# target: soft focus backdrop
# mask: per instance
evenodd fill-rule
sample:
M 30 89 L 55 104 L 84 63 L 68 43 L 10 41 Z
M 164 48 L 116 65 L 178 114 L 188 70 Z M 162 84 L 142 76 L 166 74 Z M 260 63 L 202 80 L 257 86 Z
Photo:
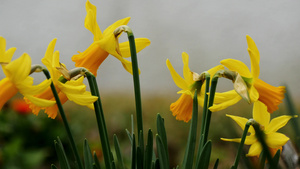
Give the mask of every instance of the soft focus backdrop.
M 300 27 L 299 8 L 300 2 L 289 0 L 284 2 L 279 0 L 271 1 L 239 1 L 235 0 L 219 1 L 203 1 L 193 0 L 183 1 L 179 0 L 149 1 L 136 1 L 130 0 L 126 1 L 116 0 L 109 1 L 91 0 L 97 7 L 97 21 L 102 31 L 117 20 L 130 16 L 131 20 L 128 25 L 132 28 L 136 37 L 147 37 L 153 43 L 139 54 L 139 66 L 141 70 L 141 86 L 143 94 L 158 94 L 176 96 L 175 92 L 177 88 L 173 82 L 165 63 L 168 57 L 175 68 L 181 73 L 182 68 L 181 53 L 185 50 L 190 56 L 190 64 L 191 70 L 200 73 L 218 64 L 221 59 L 232 58 L 238 59 L 250 65 L 250 61 L 247 51 L 246 34 L 250 35 L 256 43 L 261 55 L 261 78 L 273 85 L 288 84 L 297 98 L 300 93 L 300 88 L 298 88 L 300 67 L 299 66 Z M 71 57 L 79 51 L 83 51 L 93 42 L 93 35 L 84 26 L 84 20 L 86 13 L 84 0 L 48 0 L 36 1 L 32 0 L 20 1 L 0 0 L 0 35 L 7 39 L 7 47 L 18 47 L 14 58 L 19 57 L 23 52 L 27 52 L 33 59 L 33 63 L 40 63 L 49 42 L 54 38 L 58 38 L 56 48 L 61 53 L 61 62 L 65 63 L 69 69 L 74 67 Z M 98 78 L 102 92 L 119 91 L 131 92 L 132 84 L 131 76 L 124 70 L 118 60 L 111 56 L 100 66 Z M 127 36 L 123 35 L 121 39 L 125 40 Z

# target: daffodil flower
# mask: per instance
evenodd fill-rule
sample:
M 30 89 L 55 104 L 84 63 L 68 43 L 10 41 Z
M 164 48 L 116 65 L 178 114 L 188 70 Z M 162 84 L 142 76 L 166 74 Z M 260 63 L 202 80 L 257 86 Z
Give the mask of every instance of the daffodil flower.
M 193 97 L 195 90 L 195 86 L 194 86 L 199 76 L 197 73 L 190 71 L 190 69 L 188 65 L 189 59 L 189 57 L 187 53 L 183 52 L 182 54 L 183 66 L 183 78 L 177 73 L 173 67 L 168 59 L 167 59 L 166 63 L 169 70 L 175 83 L 178 87 L 182 89 L 178 92 L 176 92 L 181 94 L 180 98 L 175 102 L 170 105 L 170 109 L 174 117 L 175 115 L 177 120 L 183 120 L 184 122 L 188 122 L 192 117 Z M 201 90 L 197 95 L 199 104 L 203 107 L 204 97 L 205 87 L 202 87 Z M 215 73 L 219 70 L 225 68 L 221 65 L 219 65 L 207 71 L 210 75 L 216 74 Z
M 129 17 L 119 20 L 110 26 L 102 33 L 97 23 L 96 18 L 96 7 L 88 1 L 86 3 L 86 8 L 87 14 L 85 20 L 85 27 L 93 33 L 94 37 L 94 42 L 83 52 L 73 56 L 71 60 L 75 62 L 75 67 L 85 67 L 96 76 L 97 75 L 97 71 L 102 62 L 107 58 L 109 54 L 113 55 L 115 57 L 120 60 L 123 66 L 128 72 L 132 73 L 132 69 L 131 62 L 123 58 L 130 58 L 130 53 L 129 42 L 124 42 L 119 44 L 113 32 L 117 28 L 122 25 L 126 25 L 130 19 Z M 137 53 L 150 44 L 149 40 L 145 38 L 135 38 L 136 48 Z
M 232 71 L 236 72 L 247 85 L 247 92 L 248 98 L 247 96 L 239 95 L 238 92 L 239 89 L 233 90 L 223 93 L 218 93 L 219 97 L 215 99 L 215 105 L 209 108 L 213 112 L 221 110 L 226 108 L 236 103 L 244 97 L 250 104 L 258 100 L 264 103 L 267 107 L 269 113 L 273 113 L 274 111 L 278 109 L 278 105 L 281 103 L 284 96 L 285 91 L 285 87 L 282 86 L 276 87 L 270 85 L 260 79 L 259 78 L 260 69 L 259 65 L 260 59 L 260 55 L 255 43 L 254 42 L 251 37 L 247 35 L 246 37 L 248 45 L 248 51 L 250 56 L 251 64 L 251 73 L 246 65 L 242 62 L 238 60 L 232 59 L 226 59 L 221 61 L 221 64 L 228 68 L 231 72 Z
M 2 67 L 6 77 L 0 81 L 0 110 L 6 102 L 15 95 L 19 92 L 27 99 L 31 101 L 34 104 L 40 106 L 50 106 L 55 104 L 55 101 L 50 101 L 34 97 L 34 94 L 35 95 L 44 91 L 50 85 L 51 81 L 52 80 L 46 80 L 37 85 L 33 85 L 33 78 L 29 76 L 31 69 L 31 59 L 29 55 L 25 53 L 17 59 L 9 63 Z M 2 54 L 0 57 L 2 58 Z
M 59 77 L 63 74 L 56 68 L 60 67 L 59 58 L 59 51 L 54 51 L 56 40 L 57 39 L 53 39 L 50 43 L 45 54 L 45 56 L 42 60 L 42 62 L 47 68 L 50 73 L 54 85 L 58 93 L 61 103 L 64 104 L 68 100 L 72 101 L 80 105 L 86 106 L 93 109 L 93 104 L 97 99 L 97 97 L 91 95 L 90 92 L 86 91 L 86 87 L 83 83 L 83 77 L 76 80 L 71 80 L 66 82 L 65 84 L 58 81 Z M 26 100 L 29 105 L 30 103 L 30 108 L 32 109 L 34 114 L 38 114 L 41 109 L 45 109 L 45 113 L 47 113 L 49 117 L 54 119 L 57 115 L 58 108 L 56 104 L 52 106 L 39 106 L 32 103 L 28 100 Z M 52 92 L 50 87 L 45 91 L 35 96 L 35 97 L 51 100 L 55 100 Z
M 253 112 L 253 119 L 261 125 L 261 129 L 262 129 L 265 135 L 265 140 L 273 156 L 277 151 L 278 149 L 282 150 L 282 146 L 285 145 L 289 138 L 283 134 L 277 132 L 279 129 L 286 125 L 288 121 L 292 118 L 292 116 L 288 116 L 286 115 L 278 117 L 275 118 L 270 121 L 270 114 L 267 110 L 267 106 L 263 103 L 259 101 L 258 101 L 254 103 Z M 250 125 L 249 131 L 250 135 L 246 136 L 245 145 L 251 145 L 248 152 L 247 156 L 259 156 L 262 150 L 262 147 L 260 143 L 256 137 L 254 128 Z M 226 115 L 231 118 L 244 130 L 244 128 L 248 120 L 248 119 L 241 117 L 230 115 Z M 221 138 L 221 140 L 226 141 L 236 142 L 240 142 L 242 140 L 239 138 L 231 139 Z

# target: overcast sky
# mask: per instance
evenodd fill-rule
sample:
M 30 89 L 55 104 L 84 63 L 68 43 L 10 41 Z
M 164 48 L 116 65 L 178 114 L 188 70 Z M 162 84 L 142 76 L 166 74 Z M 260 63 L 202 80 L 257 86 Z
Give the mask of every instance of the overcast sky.
M 165 62 L 168 57 L 175 68 L 182 75 L 182 69 L 181 52 L 187 52 L 190 56 L 190 70 L 200 73 L 218 64 L 220 60 L 228 58 L 240 59 L 250 67 L 250 59 L 247 51 L 246 34 L 250 35 L 254 39 L 261 55 L 260 65 L 261 69 L 260 78 L 274 86 L 287 84 L 293 92 L 293 98 L 300 96 L 299 78 L 300 67 L 299 63 L 300 33 L 300 1 L 282 0 L 265 1 L 253 0 L 244 1 L 236 0 L 217 1 L 199 0 L 149 0 L 145 1 L 131 0 L 91 0 L 97 7 L 97 21 L 102 31 L 117 20 L 130 16 L 131 20 L 128 25 L 132 28 L 136 37 L 148 37 L 151 41 L 151 45 L 145 49 L 138 55 L 141 74 L 141 84 L 142 92 L 148 94 L 154 94 L 158 93 L 174 95 L 179 90 L 174 83 L 166 66 Z M 60 51 L 61 61 L 70 69 L 74 68 L 74 64 L 70 58 L 79 51 L 83 51 L 93 42 L 93 34 L 84 28 L 85 8 L 85 0 L 29 0 L 23 1 L 1 0 L 0 5 L 0 35 L 7 39 L 7 47 L 18 47 L 13 59 L 17 59 L 24 51 L 31 56 L 34 63 L 40 64 L 49 43 L 53 38 L 58 38 L 56 48 Z M 101 90 L 105 92 L 118 91 L 127 91 L 132 92 L 132 79 L 130 74 L 125 71 L 118 60 L 110 55 L 103 63 L 98 71 L 98 79 Z M 221 81 L 218 86 L 228 85 L 226 81 Z M 126 36 L 122 35 L 121 40 L 126 40 Z M 0 76 L 3 79 L 3 72 Z

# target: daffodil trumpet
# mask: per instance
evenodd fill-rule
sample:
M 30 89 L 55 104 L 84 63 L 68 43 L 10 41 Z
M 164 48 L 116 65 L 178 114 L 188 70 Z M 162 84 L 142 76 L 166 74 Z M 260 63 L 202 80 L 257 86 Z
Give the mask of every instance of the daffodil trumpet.
M 139 73 L 137 57 L 136 44 L 135 45 L 134 35 L 131 29 L 131 28 L 126 25 L 123 25 L 115 29 L 114 34 L 116 39 L 117 39 L 119 35 L 123 32 L 127 33 L 128 38 L 129 42 L 131 57 L 132 66 L 132 70 L 134 86 L 136 109 L 137 125 L 138 133 L 138 142 L 141 149 L 141 152 L 144 152 L 144 148 L 143 129 L 142 108 L 141 99 L 140 82 L 139 77 Z

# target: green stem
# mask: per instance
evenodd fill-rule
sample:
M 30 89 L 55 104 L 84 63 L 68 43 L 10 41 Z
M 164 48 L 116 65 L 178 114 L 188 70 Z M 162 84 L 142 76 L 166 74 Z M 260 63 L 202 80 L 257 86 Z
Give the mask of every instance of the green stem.
M 207 93 L 209 92 L 210 78 L 210 74 L 208 73 L 206 73 L 205 76 L 206 83 L 204 96 L 203 111 L 201 125 L 200 137 L 198 150 L 197 157 L 197 162 L 200 158 L 200 155 L 203 147 L 204 145 L 203 139 L 201 139 L 201 136 L 204 134 L 205 122 L 207 114 L 208 106 L 207 107 L 208 99 L 208 95 Z
M 213 79 L 212 77 L 211 85 L 209 101 L 208 108 L 209 108 L 210 107 L 213 105 L 214 99 L 215 94 L 218 80 L 219 76 L 218 73 L 217 75 L 214 75 Z M 203 139 L 203 143 L 204 145 L 207 141 L 207 140 L 209 129 L 211 118 L 211 116 L 212 112 L 208 109 L 207 112 L 206 118 L 205 121 L 204 135 Z
M 50 86 L 54 96 L 61 116 L 67 133 L 69 140 L 71 144 L 71 147 L 75 156 L 77 162 L 80 169 L 83 169 L 83 165 L 79 155 L 78 150 L 77 148 L 73 137 L 71 131 L 66 117 L 60 100 L 58 94 L 54 85 L 52 81 Z M 48 79 L 50 79 L 51 78 L 49 73 L 48 70 L 44 69 L 43 68 L 43 72 L 47 78 Z
M 95 76 L 91 73 L 90 72 L 86 72 L 86 77 L 87 77 L 91 92 L 93 96 L 97 96 L 98 98 L 96 102 L 94 102 L 95 113 L 97 122 L 98 129 L 100 137 L 102 148 L 104 159 L 105 165 L 107 169 L 112 169 L 111 162 L 112 162 L 111 157 L 111 151 L 108 139 L 107 131 L 104 116 L 102 106 L 100 98 L 100 93 L 99 95 L 98 87 Z
M 132 64 L 133 76 L 134 86 L 135 96 L 136 106 L 137 120 L 137 124 L 138 132 L 143 131 L 143 126 L 142 113 L 141 96 L 140 87 L 139 76 L 139 72 L 137 58 L 135 44 L 134 38 L 133 34 L 128 34 L 128 37 L 130 45 L 131 54 Z
M 236 156 L 235 161 L 232 167 L 230 168 L 233 169 L 237 169 L 238 164 L 241 156 L 243 145 L 244 147 L 244 143 L 248 132 L 248 130 L 253 121 L 251 118 L 246 124 L 244 130 L 241 140 L 240 145 L 239 143 L 238 151 Z
M 137 123 L 138 135 L 138 139 L 142 139 L 143 140 L 138 140 L 139 145 L 143 153 L 144 151 L 144 144 L 143 135 L 141 138 L 139 135 L 140 133 L 143 134 L 143 125 L 142 112 L 141 95 L 140 88 L 139 73 L 137 57 L 135 41 L 134 36 L 132 30 L 128 27 L 124 30 L 127 34 L 129 42 L 131 55 L 132 69 L 133 77 L 134 89 L 135 97 L 136 109 Z

